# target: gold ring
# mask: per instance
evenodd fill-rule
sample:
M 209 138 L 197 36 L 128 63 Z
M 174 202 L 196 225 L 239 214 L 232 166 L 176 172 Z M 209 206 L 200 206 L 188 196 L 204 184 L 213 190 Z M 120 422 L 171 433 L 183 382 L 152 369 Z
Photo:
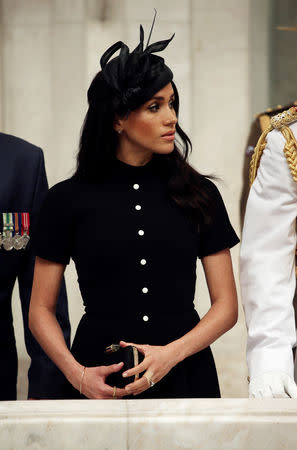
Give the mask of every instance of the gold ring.
M 144 376 L 147 380 L 149 384 L 149 386 L 150 388 L 154 386 L 155 384 L 151 378 L 148 376 L 150 375 L 144 374 Z
M 117 388 L 115 385 L 113 388 L 113 393 L 112 398 L 115 399 L 117 398 L 116 393 Z

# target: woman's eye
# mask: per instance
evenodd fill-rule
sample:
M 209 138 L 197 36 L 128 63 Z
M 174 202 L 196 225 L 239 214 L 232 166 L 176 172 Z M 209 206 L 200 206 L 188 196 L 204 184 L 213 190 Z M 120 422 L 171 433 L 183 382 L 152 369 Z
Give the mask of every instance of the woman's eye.
M 169 106 L 170 108 L 174 108 L 174 101 L 171 101 L 169 104 Z
M 150 105 L 148 109 L 151 111 L 157 111 L 159 109 L 159 105 L 157 104 L 152 104 L 154 105 Z

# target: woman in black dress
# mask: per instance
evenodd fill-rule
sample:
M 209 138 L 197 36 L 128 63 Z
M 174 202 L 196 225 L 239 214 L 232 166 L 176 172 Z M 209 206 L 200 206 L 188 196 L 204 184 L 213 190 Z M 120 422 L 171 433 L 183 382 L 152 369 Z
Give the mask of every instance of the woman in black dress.
M 179 100 L 172 73 L 162 58 L 154 54 L 164 49 L 172 38 L 143 48 L 142 26 L 140 43 L 132 53 L 121 41 L 108 49 L 101 59 L 102 71 L 95 76 L 88 91 L 89 108 L 82 131 L 77 169 L 73 177 L 56 185 L 50 190 L 42 210 L 35 245 L 37 255 L 29 318 L 32 332 L 49 356 L 61 370 L 69 382 L 65 392 L 67 398 L 97 398 L 111 398 L 137 395 L 137 398 L 219 397 L 220 393 L 215 366 L 209 345 L 237 322 L 237 300 L 229 248 L 237 243 L 238 239 L 231 225 L 219 192 L 211 181 L 194 170 L 186 161 L 191 143 L 177 122 Z M 56 300 L 64 270 L 71 257 L 75 263 L 85 310 L 69 353 L 55 316 Z M 119 389 L 109 386 L 107 376 L 122 369 L 123 364 L 105 366 L 103 357 L 105 347 L 119 341 L 123 347 L 133 343 L 145 357 L 138 366 L 123 373 L 123 377 L 140 374 L 139 379 Z M 194 307 L 197 256 L 201 259 L 210 292 L 211 307 L 201 321 Z M 110 59 L 119 48 L 121 54 Z

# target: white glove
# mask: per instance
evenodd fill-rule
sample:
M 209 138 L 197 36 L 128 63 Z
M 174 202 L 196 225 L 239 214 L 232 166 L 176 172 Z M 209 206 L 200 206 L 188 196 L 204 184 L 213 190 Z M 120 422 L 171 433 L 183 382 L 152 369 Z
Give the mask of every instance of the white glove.
M 288 374 L 281 372 L 275 371 L 277 372 L 267 372 L 260 375 L 251 379 L 249 386 L 249 398 L 293 398 L 297 399 L 297 388 L 296 384 L 292 378 Z

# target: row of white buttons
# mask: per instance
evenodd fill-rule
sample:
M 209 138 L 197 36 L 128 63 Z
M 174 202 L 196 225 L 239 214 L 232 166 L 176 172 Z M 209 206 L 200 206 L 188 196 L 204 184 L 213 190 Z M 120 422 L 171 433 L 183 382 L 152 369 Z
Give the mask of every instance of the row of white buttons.
M 134 190 L 138 190 L 140 186 L 138 185 L 140 184 L 134 184 L 133 187 Z M 141 205 L 137 204 L 135 207 L 135 208 L 137 211 L 141 210 Z
M 147 292 L 148 294 L 148 289 L 149 288 L 146 287 L 142 288 L 142 293 L 146 294 Z M 143 321 L 148 321 L 149 319 L 149 317 L 147 316 L 143 316 Z M 146 260 L 144 259 L 142 259 L 141 262 L 142 265 L 145 265 L 146 264 Z M 141 229 L 140 231 L 142 231 Z
M 148 288 L 145 287 L 141 289 L 144 294 L 148 293 Z M 139 189 L 139 185 L 138 184 L 134 184 L 133 187 L 134 190 L 138 190 Z M 140 263 L 141 265 L 145 265 L 146 264 L 146 260 L 145 259 L 141 259 Z M 146 315 L 144 316 L 143 317 L 143 321 L 147 322 L 149 319 L 150 318 Z M 138 233 L 141 236 L 145 235 L 143 230 L 139 230 Z M 138 203 L 135 207 L 136 210 L 141 210 L 141 205 L 138 205 Z

